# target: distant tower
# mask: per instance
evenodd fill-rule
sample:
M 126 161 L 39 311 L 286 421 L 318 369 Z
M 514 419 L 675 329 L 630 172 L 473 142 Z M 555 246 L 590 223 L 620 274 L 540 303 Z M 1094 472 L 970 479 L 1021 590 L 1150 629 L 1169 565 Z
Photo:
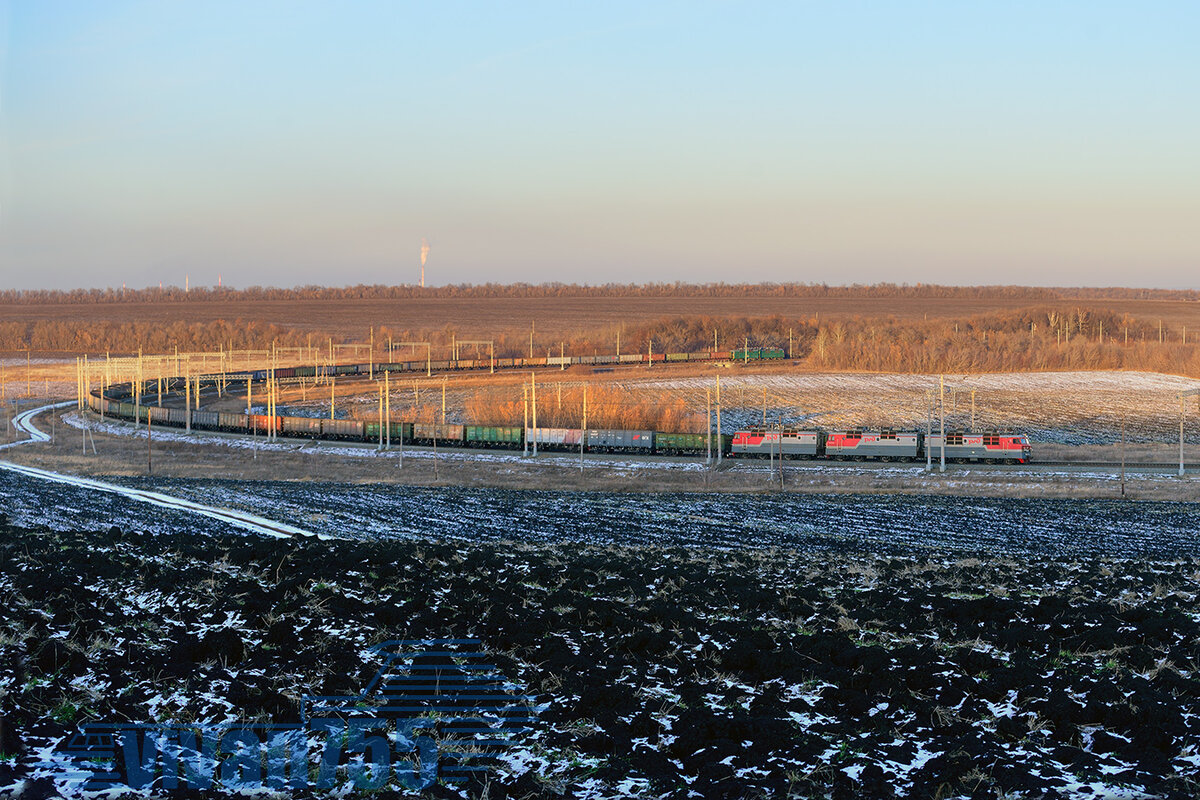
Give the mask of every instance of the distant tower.
M 190 293 L 190 276 L 187 274 L 185 274 L 185 293 Z
M 420 281 L 420 285 L 423 289 L 425 286 L 425 268 L 430 247 L 426 239 L 423 236 L 420 254 L 420 262 L 421 268 Z
M 222 288 L 222 276 L 219 272 L 218 279 L 218 288 Z

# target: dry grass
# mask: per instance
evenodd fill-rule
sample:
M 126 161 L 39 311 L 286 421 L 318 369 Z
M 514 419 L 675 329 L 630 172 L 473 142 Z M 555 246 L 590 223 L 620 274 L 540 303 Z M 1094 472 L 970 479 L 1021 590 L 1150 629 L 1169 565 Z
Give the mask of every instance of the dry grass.
M 536 327 L 537 351 L 542 352 L 580 331 L 636 324 L 673 316 L 820 318 L 826 320 L 865 318 L 912 320 L 963 318 L 1044 305 L 1049 301 L 1012 298 L 781 297 L 767 295 L 739 297 L 410 298 L 400 302 L 389 300 L 202 301 L 182 303 L 133 303 L 40 305 L 0 304 L 0 319 L 17 323 L 44 320 L 85 323 L 138 321 L 166 326 L 237 319 L 365 341 L 370 327 L 385 326 L 399 331 L 439 330 L 451 319 L 461 338 L 487 338 L 508 332 L 528 334 L 532 322 Z M 1055 303 L 1157 321 L 1176 329 L 1182 324 L 1200 331 L 1200 304 L 1178 300 L 1086 300 Z

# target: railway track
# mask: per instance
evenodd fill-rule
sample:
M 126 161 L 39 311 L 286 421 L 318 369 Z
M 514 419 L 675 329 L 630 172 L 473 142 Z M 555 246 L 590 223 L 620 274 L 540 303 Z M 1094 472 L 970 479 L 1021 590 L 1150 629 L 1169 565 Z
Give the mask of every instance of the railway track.
M 1120 461 L 1034 460 L 1025 464 L 946 461 L 947 470 L 1023 471 L 1060 469 L 1083 470 L 1119 470 L 1122 466 Z M 905 462 L 872 460 L 787 458 L 784 465 L 788 468 L 820 467 L 866 469 L 925 468 L 924 458 Z M 703 458 L 672 456 L 653 454 L 588 452 L 587 459 L 592 463 L 611 461 L 629 462 L 686 463 L 703 462 Z M 302 446 L 315 443 L 322 443 L 333 449 L 376 450 L 376 443 L 315 439 L 282 434 L 276 439 L 276 443 Z M 773 462 L 764 456 L 726 456 L 721 462 L 712 464 L 712 470 L 724 472 L 743 467 L 766 467 Z M 439 446 L 438 452 L 520 457 L 521 449 L 450 447 Z M 1146 471 L 1177 472 L 1179 462 L 1130 462 L 1125 462 L 1125 470 L 1132 472 Z M 264 437 L 226 431 L 197 431 L 190 435 L 211 439 L 260 440 Z M 578 451 L 543 450 L 535 459 L 558 458 L 577 460 Z M 139 429 L 127 420 L 105 417 L 106 422 L 123 427 L 134 435 Z M 410 453 L 433 453 L 433 447 L 405 443 L 404 450 Z M 1185 463 L 1185 472 L 1200 473 L 1200 463 Z M 181 428 L 167 428 L 172 435 L 187 436 Z M 938 472 L 939 460 L 936 456 L 932 459 L 933 470 Z
M 1043 467 L 1087 467 L 1120 469 L 1123 465 L 1120 461 L 1038 461 L 1031 461 L 1027 466 Z M 1179 469 L 1179 462 L 1175 462 L 1125 462 L 1124 467 L 1128 469 Z M 1184 467 L 1186 471 L 1200 470 L 1200 464 L 1194 463 L 1185 463 Z
M 289 538 L 299 536 L 322 538 L 333 538 L 323 534 L 318 534 L 290 525 L 246 512 L 206 505 L 156 492 L 127 487 L 87 478 L 1 461 L 0 469 L 39 479 L 107 493 L 117 494 L 136 501 L 164 508 L 185 511 L 225 522 L 248 531 L 277 538 Z M 27 434 L 29 438 L 2 445 L 0 450 L 23 445 L 49 441 L 51 436 L 34 425 L 34 418 L 44 412 L 75 405 L 72 401 L 32 408 L 13 417 L 13 424 L 19 432 Z

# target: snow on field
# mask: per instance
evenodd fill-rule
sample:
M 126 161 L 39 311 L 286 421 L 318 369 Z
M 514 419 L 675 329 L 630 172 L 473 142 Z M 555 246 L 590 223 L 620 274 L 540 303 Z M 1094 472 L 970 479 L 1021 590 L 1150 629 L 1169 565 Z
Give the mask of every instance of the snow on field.
M 1178 435 L 1179 392 L 1200 388 L 1200 380 L 1150 372 L 1077 371 L 944 376 L 946 421 L 949 428 L 968 428 L 972 421 L 972 389 L 975 393 L 975 427 L 1024 431 L 1040 442 L 1074 445 L 1119 442 L 1122 416 L 1125 420 L 1128 442 L 1162 442 Z M 859 373 L 729 374 L 721 376 L 722 429 L 727 432 L 764 423 L 764 400 L 766 422 L 823 427 L 891 427 L 912 429 L 925 428 L 939 384 L 938 375 Z M 631 403 L 663 397 L 682 398 L 688 407 L 702 415 L 706 407 L 706 392 L 715 390 L 715 376 L 710 374 L 668 379 L 629 378 L 614 383 L 629 393 Z M 446 396 L 447 422 L 473 424 L 464 407 L 477 390 L 451 386 Z M 337 415 L 374 416 L 378 396 L 367 394 L 339 399 Z M 308 401 L 289 406 L 289 412 L 301 416 L 327 416 L 328 404 L 316 394 Z M 391 392 L 393 413 L 411 408 L 418 395 L 398 381 Z M 558 382 L 548 376 L 542 385 L 551 403 Z M 1186 413 L 1194 420 L 1200 417 L 1200 406 L 1193 398 Z M 563 379 L 564 388 L 581 385 L 578 375 Z M 1187 440 L 1200 443 L 1195 425 Z
M 945 376 L 946 426 L 953 428 L 970 426 L 973 389 L 976 427 L 1021 430 L 1038 441 L 1068 444 L 1099 444 L 1119 441 L 1122 416 L 1125 420 L 1128 442 L 1165 441 L 1177 434 L 1180 409 L 1179 392 L 1200 388 L 1199 380 L 1157 373 L 1104 371 L 954 375 Z M 724 430 L 763 422 L 764 395 L 767 422 L 803 423 L 827 428 L 863 426 L 925 428 L 931 409 L 931 394 L 939 391 L 939 376 L 890 374 L 801 374 L 722 376 L 722 421 Z M 624 384 L 630 392 L 659 392 L 683 397 L 692 406 L 704 409 L 706 391 L 715 388 L 715 380 L 706 376 L 658 381 L 630 381 Z M 1196 419 L 1197 401 L 1190 398 L 1187 413 Z M 1200 441 L 1200 433 L 1189 433 L 1188 441 Z

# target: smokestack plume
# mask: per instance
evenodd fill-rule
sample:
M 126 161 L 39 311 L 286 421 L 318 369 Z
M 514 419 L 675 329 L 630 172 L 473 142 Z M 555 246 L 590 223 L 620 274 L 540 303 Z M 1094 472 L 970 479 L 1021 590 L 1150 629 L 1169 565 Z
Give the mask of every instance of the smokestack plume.
M 430 252 L 430 247 L 426 239 L 423 236 L 421 245 L 420 256 L 421 271 L 420 282 L 422 289 L 425 285 L 425 268 L 429 252 Z

